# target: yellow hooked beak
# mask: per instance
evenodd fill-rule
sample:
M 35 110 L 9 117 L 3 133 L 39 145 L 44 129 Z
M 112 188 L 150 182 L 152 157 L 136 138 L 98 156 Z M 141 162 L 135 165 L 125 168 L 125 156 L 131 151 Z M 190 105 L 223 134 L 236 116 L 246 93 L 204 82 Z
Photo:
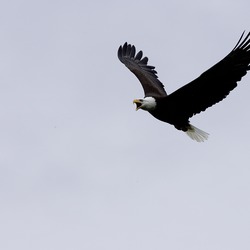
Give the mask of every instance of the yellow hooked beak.
M 137 108 L 136 106 L 136 112 L 139 108 L 140 110 L 140 108 L 142 104 L 142 100 L 138 99 L 134 99 L 136 100 L 133 100 L 133 104 L 136 104 Z

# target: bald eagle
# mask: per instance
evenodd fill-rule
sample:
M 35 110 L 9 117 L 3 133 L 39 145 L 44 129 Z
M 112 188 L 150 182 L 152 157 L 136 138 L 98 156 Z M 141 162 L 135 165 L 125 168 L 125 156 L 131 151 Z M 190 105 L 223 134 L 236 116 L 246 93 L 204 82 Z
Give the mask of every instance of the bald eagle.
M 201 130 L 190 124 L 189 119 L 194 115 L 206 110 L 209 107 L 221 101 L 237 86 L 237 82 L 245 75 L 250 68 L 250 31 L 244 38 L 244 31 L 239 40 L 234 48 L 227 56 L 194 80 L 168 95 L 167 94 L 162 83 L 158 79 L 157 73 L 154 66 L 148 65 L 148 58 L 143 56 L 142 50 L 137 53 L 134 45 L 126 43 L 118 48 L 118 58 L 139 80 L 143 88 L 145 96 L 140 99 L 136 99 L 132 102 L 136 104 L 136 110 L 141 109 L 147 111 L 156 118 L 164 122 L 171 124 L 177 129 L 185 132 L 190 138 L 199 142 L 206 140 L 209 134 Z

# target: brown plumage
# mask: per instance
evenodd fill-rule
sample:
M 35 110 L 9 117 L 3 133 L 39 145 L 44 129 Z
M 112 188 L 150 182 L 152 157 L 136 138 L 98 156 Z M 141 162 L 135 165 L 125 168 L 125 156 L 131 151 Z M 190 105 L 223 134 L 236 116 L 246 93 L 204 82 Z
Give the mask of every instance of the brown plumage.
M 167 94 L 162 83 L 158 80 L 157 73 L 154 69 L 155 67 L 147 65 L 148 61 L 147 57 L 142 58 L 143 54 L 141 50 L 136 54 L 135 46 L 126 43 L 118 48 L 118 57 L 122 63 L 134 73 L 141 83 L 144 90 L 146 101 L 143 99 L 138 99 L 134 101 L 137 105 L 137 107 L 148 111 L 155 117 L 160 120 L 174 125 L 178 129 L 187 132 L 190 137 L 198 141 L 202 141 L 207 138 L 208 134 L 196 128 L 189 123 L 189 118 L 196 114 L 221 101 L 237 86 L 237 82 L 245 75 L 250 68 L 250 31 L 243 39 L 244 33 L 241 36 L 238 42 L 231 52 L 226 57 L 209 69 L 203 73 L 197 78 L 174 92 L 168 95 Z M 148 108 L 146 104 L 147 101 L 151 102 L 155 101 L 156 105 L 152 107 Z

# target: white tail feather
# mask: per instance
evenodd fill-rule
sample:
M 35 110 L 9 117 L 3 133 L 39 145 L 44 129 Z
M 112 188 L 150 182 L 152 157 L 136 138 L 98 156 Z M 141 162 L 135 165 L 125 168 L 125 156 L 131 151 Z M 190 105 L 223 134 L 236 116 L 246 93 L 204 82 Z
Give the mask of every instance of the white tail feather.
M 187 135 L 192 139 L 198 142 L 202 142 L 208 139 L 209 134 L 190 124 L 188 130 L 186 132 Z

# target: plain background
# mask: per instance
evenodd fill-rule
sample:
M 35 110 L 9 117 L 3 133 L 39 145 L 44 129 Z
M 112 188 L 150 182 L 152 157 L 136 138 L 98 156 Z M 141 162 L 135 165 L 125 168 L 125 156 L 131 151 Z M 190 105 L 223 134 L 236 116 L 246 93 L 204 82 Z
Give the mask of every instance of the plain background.
M 143 97 L 143 91 L 135 76 L 118 61 L 117 48 L 126 41 L 133 44 L 149 58 L 149 64 L 154 65 L 161 80 L 169 93 L 192 80 L 227 55 L 235 45 L 244 30 L 250 31 L 250 2 L 246 0 L 174 1 L 157 0 L 153 1 L 109 1 L 51 0 L 47 1 L 11 0 L 1 2 L 0 9 L 0 248 L 4 250 L 98 250 L 147 250 L 151 249 L 192 250 L 221 250 L 250 249 L 250 155 L 250 114 L 249 110 L 250 76 L 244 77 L 237 88 L 222 102 L 210 108 L 205 112 L 192 118 L 191 123 L 210 134 L 209 140 L 204 143 L 196 143 L 170 125 L 158 121 L 143 111 L 134 112 L 133 99 Z

